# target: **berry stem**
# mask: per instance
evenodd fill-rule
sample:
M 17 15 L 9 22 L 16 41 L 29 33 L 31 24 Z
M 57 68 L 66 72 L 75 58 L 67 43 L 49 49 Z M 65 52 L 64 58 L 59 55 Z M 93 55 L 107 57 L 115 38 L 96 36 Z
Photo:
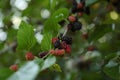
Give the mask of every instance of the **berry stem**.
M 64 37 L 66 34 L 67 34 L 68 30 L 67 26 L 64 28 L 66 28 L 63 34 Z
M 49 55 L 50 55 L 50 52 L 47 53 L 49 54 L 47 54 L 43 57 L 41 58 L 44 59 Z

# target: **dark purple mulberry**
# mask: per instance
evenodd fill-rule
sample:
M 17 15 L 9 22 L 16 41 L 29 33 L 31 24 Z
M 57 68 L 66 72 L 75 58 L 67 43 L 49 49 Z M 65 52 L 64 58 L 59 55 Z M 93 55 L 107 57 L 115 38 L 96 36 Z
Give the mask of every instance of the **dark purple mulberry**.
M 56 48 L 59 48 L 61 45 L 60 40 L 57 40 L 54 44 L 55 49 Z
M 67 45 L 68 44 L 72 44 L 72 38 L 68 36 L 63 36 L 62 39 L 62 41 L 65 41 Z
M 48 54 L 48 52 L 43 52 L 39 54 L 39 57 L 42 58 Z

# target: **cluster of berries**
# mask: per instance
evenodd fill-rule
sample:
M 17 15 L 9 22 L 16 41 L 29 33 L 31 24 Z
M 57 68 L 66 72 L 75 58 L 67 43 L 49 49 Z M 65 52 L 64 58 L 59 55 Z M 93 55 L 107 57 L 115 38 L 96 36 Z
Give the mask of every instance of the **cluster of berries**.
M 82 27 L 82 23 L 78 21 L 77 17 L 76 17 L 72 15 L 68 17 L 68 19 L 70 23 L 67 25 L 69 31 L 70 29 L 73 33 L 74 32 L 81 29 Z
M 70 46 L 72 43 L 72 38 L 68 36 L 63 36 L 63 34 L 60 34 L 58 37 L 52 38 L 52 43 L 54 46 L 55 50 L 50 50 L 50 53 L 56 56 L 61 56 L 65 54 L 66 53 L 70 53 L 71 51 L 71 46 Z
M 73 6 L 71 10 L 71 13 L 74 13 L 72 14 L 77 13 L 77 15 L 81 17 L 85 11 L 86 14 L 90 14 L 90 8 L 89 7 L 85 7 L 85 0 L 80 0 L 80 2 L 78 4 L 76 0 L 72 0 Z
M 70 46 L 72 43 L 72 38 L 68 36 L 65 35 L 65 36 L 62 34 L 61 33 L 58 37 L 52 38 L 52 43 L 54 47 L 55 48 L 49 51 L 40 53 L 39 56 L 41 58 L 42 58 L 48 54 L 48 53 L 52 54 L 56 56 L 62 56 L 66 53 L 70 53 L 71 51 L 71 46 Z M 81 29 L 82 27 L 82 23 L 78 21 L 78 18 L 76 16 L 72 15 L 71 14 L 68 18 L 69 24 L 67 25 L 67 29 L 73 32 L 74 32 Z M 71 10 L 72 14 L 78 13 L 80 17 L 81 15 L 82 17 L 83 12 L 87 11 L 85 10 L 89 8 L 86 7 L 85 9 L 85 0 L 81 0 L 80 3 L 77 3 L 76 0 L 73 0 L 73 6 Z
M 90 12 L 89 7 L 85 7 L 85 0 L 80 0 L 80 3 L 77 3 L 76 0 L 74 0 L 72 1 L 73 5 L 73 6 L 71 10 L 71 14 L 76 14 L 77 12 L 77 16 L 71 15 L 68 17 L 69 23 L 67 26 L 69 31 L 70 29 L 73 33 L 74 32 L 81 29 L 82 28 L 82 24 L 80 21 L 79 22 L 77 17 L 80 16 L 81 17 L 85 11 L 86 14 L 89 14 Z
M 52 49 L 52 50 L 40 53 L 39 56 L 41 58 L 45 58 L 45 56 L 49 53 L 56 56 L 62 56 L 66 53 L 70 54 L 71 52 L 71 50 L 72 38 L 68 36 L 61 34 L 57 37 L 52 38 L 52 40 L 51 40 L 54 47 L 54 49 Z M 80 30 L 82 27 L 81 21 L 80 23 L 78 20 L 78 18 L 72 15 L 68 17 L 69 23 L 67 27 L 68 27 L 68 30 L 72 30 L 70 31 L 75 32 L 76 30 Z M 82 16 L 82 14 L 84 10 L 85 3 L 83 0 L 81 3 L 77 4 L 75 0 L 74 1 L 72 9 L 72 13 L 74 13 L 78 12 L 79 16 Z M 25 55 L 26 60 L 29 61 L 33 60 L 35 57 L 32 53 L 33 52 L 27 52 Z M 18 70 L 18 65 L 16 64 L 12 65 L 10 67 L 11 70 L 16 71 Z
M 45 56 L 49 53 L 56 56 L 62 56 L 66 53 L 69 53 L 67 54 L 71 53 L 71 50 L 72 38 L 68 36 L 61 34 L 57 37 L 52 38 L 52 43 L 54 47 L 54 49 L 52 49 L 52 50 L 40 53 L 39 56 L 41 58 L 45 58 Z M 72 15 L 68 17 L 69 23 L 67 27 L 69 31 L 70 29 L 73 33 L 74 32 L 81 29 L 82 27 L 82 23 L 78 21 L 78 18 Z M 84 8 L 85 6 L 85 0 L 79 0 L 82 2 L 78 3 L 75 1 L 77 0 L 73 0 L 73 6 L 71 11 L 74 15 L 74 13 L 78 13 L 79 16 L 82 16 L 83 12 L 87 11 L 85 10 L 89 8 L 86 8 L 88 7 Z M 31 52 L 27 52 L 25 55 L 26 60 L 30 61 L 34 59 L 35 58 L 33 54 Z M 10 69 L 14 71 L 17 71 L 18 70 L 18 66 L 19 65 L 15 64 L 11 66 L 10 65 Z M 88 50 L 93 50 L 93 48 L 88 48 Z
M 63 36 L 63 34 L 61 34 L 57 37 L 52 38 L 52 40 L 51 41 L 54 47 L 55 48 L 49 51 L 40 53 L 39 56 L 41 58 L 42 58 L 48 54 L 49 53 L 56 56 L 62 56 L 66 53 L 70 53 L 71 51 L 71 46 L 70 46 L 72 43 L 72 38 L 68 36 Z

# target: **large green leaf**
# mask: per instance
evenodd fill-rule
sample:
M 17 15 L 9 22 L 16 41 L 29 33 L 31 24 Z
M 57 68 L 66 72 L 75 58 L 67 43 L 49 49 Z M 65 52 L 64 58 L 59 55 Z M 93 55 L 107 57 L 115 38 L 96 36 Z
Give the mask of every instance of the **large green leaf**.
M 52 34 L 46 33 L 45 32 L 43 39 L 41 43 L 41 50 L 46 51 L 51 49 L 52 43 L 51 45 Z
M 8 80 L 34 80 L 39 71 L 39 65 L 32 61 L 33 62 L 28 62 L 19 69 L 19 71 L 18 71 L 11 76 Z
M 48 19 L 45 23 L 44 28 L 44 33 L 47 33 L 48 32 L 52 34 L 57 34 L 57 33 L 60 28 L 60 25 L 59 27 L 58 23 L 55 22 L 53 18 Z
M 45 61 L 42 59 L 37 58 L 37 57 L 32 61 L 30 61 L 26 63 L 16 72 L 7 79 L 8 80 L 34 80 L 38 74 L 40 72 L 46 69 L 47 68 L 48 68 L 53 65 L 56 61 L 56 58 L 53 56 L 48 56 L 46 60 Z
M 35 44 L 36 43 L 36 39 L 34 35 L 33 27 L 30 25 L 24 22 L 22 22 L 19 29 L 17 36 L 17 41 L 18 43 L 17 50 L 28 50 L 32 48 Z

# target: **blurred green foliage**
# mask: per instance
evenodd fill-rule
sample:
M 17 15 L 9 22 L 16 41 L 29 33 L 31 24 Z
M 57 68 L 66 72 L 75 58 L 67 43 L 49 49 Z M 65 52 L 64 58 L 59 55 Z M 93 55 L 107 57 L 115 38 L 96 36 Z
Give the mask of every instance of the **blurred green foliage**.
M 7 38 L 6 40 L 2 41 L 0 39 L 0 80 L 56 80 L 110 80 L 120 80 L 120 19 L 119 15 L 120 13 L 116 10 L 117 8 L 111 4 L 113 0 L 110 0 L 108 3 L 107 0 L 86 0 L 86 6 L 90 7 L 90 14 L 88 15 L 84 14 L 83 17 L 79 17 L 79 21 L 81 21 L 83 25 L 82 30 L 74 33 L 72 32 L 68 32 L 67 35 L 71 36 L 73 39 L 72 49 L 72 53 L 70 55 L 66 55 L 62 57 L 57 57 L 47 54 L 46 59 L 42 59 L 38 57 L 38 54 L 44 51 L 48 51 L 53 48 L 51 41 L 52 37 L 53 37 L 57 36 L 60 32 L 64 32 L 67 23 L 67 18 L 70 14 L 70 9 L 72 6 L 71 0 L 4 0 L 0 0 L 0 36 L 2 31 L 6 32 Z M 36 57 L 33 61 L 26 61 L 25 58 L 25 54 L 27 51 L 31 51 Z M 13 64 L 18 64 L 20 69 L 16 72 L 10 71 L 9 66 Z M 42 43 L 37 42 L 36 34 L 42 35 L 44 37 L 43 38 L 40 42 Z M 88 51 L 88 46 L 94 46 L 96 50 L 92 51 Z M 63 26 L 59 23 L 64 20 L 65 22 L 66 20 L 65 26 Z M 84 35 L 83 36 L 84 32 L 88 34 L 88 38 L 86 39 Z M 22 4 L 22 6 L 20 5 L 15 5 L 17 1 L 22 1 L 18 4 Z M 22 10 L 21 7 L 24 7 L 24 5 L 28 5 L 25 9 Z M 19 26 L 19 29 L 15 28 Z M 44 17 L 44 16 L 48 16 L 49 17 Z M 42 37 L 39 36 L 39 38 L 42 38 Z M 120 3 L 119 0 L 118 3 Z

